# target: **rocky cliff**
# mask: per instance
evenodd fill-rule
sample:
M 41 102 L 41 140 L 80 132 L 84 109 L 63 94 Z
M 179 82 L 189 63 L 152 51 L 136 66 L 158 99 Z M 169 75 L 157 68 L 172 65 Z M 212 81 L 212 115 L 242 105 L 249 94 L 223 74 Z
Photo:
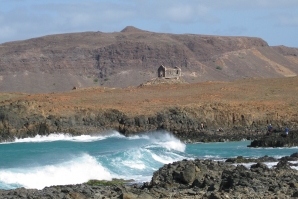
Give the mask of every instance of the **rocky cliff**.
M 0 108 L 0 141 L 12 141 L 16 138 L 28 137 L 32 137 L 36 135 L 47 135 L 51 133 L 59 132 L 68 133 L 73 135 L 86 134 L 97 134 L 111 129 L 116 130 L 127 136 L 138 133 L 159 130 L 165 130 L 171 132 L 180 139 L 191 142 L 199 141 L 200 142 L 232 140 L 250 139 L 254 139 L 263 135 L 263 129 L 257 125 L 245 124 L 241 122 L 235 122 L 232 126 L 224 116 L 233 117 L 223 110 L 215 113 L 210 112 L 206 114 L 209 110 L 204 108 L 193 109 L 189 108 L 183 109 L 179 107 L 174 107 L 170 109 L 164 109 L 151 116 L 145 115 L 128 115 L 115 109 L 92 111 L 81 110 L 77 111 L 73 114 L 67 116 L 59 115 L 47 115 L 24 113 L 27 111 L 26 102 L 19 102 L 18 104 Z M 220 127 L 224 128 L 226 132 L 222 132 L 217 129 Z M 203 129 L 200 124 L 204 125 Z M 225 124 L 226 120 L 229 123 Z M 214 108 L 219 107 L 215 105 Z
M 125 135 L 129 135 L 142 132 L 158 130 L 165 130 L 171 132 L 178 137 L 187 141 L 213 141 L 249 139 L 255 139 L 265 134 L 268 123 L 273 124 L 275 131 L 282 131 L 287 125 L 292 130 L 298 130 L 298 122 L 297 117 L 298 105 L 296 96 L 298 77 L 291 78 L 267 79 L 251 79 L 233 82 L 216 82 L 192 84 L 165 84 L 151 85 L 121 89 L 114 89 L 99 87 L 75 90 L 65 93 L 39 94 L 32 95 L 22 94 L 9 97 L 8 93 L 2 96 L 4 100 L 0 103 L 0 133 L 2 141 L 12 140 L 16 137 L 25 137 L 60 132 L 74 134 L 88 134 L 101 133 L 110 129 L 114 129 Z M 225 131 L 219 131 L 220 127 Z
M 162 64 L 168 67 L 179 66 L 182 70 L 183 78 L 189 83 L 209 81 L 227 81 L 251 77 L 281 77 L 296 76 L 298 72 L 298 49 L 283 47 L 270 47 L 263 39 L 248 37 L 232 37 L 184 34 L 179 35 L 149 32 L 132 27 L 126 27 L 123 31 L 110 33 L 96 32 L 72 33 L 68 34 L 52 35 L 20 41 L 5 43 L 0 45 L 0 91 L 13 92 L 42 93 L 62 91 L 68 91 L 75 86 L 79 88 L 83 88 L 98 85 L 112 87 L 119 87 L 136 86 L 157 76 L 157 68 Z

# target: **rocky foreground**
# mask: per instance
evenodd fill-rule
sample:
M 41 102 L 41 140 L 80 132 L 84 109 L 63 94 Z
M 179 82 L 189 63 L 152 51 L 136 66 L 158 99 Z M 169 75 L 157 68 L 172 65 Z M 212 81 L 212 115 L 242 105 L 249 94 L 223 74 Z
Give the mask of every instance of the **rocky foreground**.
M 288 156 L 284 157 L 278 160 L 270 157 L 264 157 L 257 159 L 246 159 L 242 157 L 233 158 L 229 159 L 225 162 L 221 162 L 209 160 L 185 160 L 165 165 L 153 174 L 152 180 L 141 185 L 137 184 L 130 185 L 126 184 L 111 185 L 109 186 L 91 185 L 88 183 L 75 185 L 57 186 L 47 187 L 42 190 L 28 189 L 23 188 L 12 190 L 0 190 L 0 198 L 15 199 L 20 198 L 37 199 L 63 199 L 112 198 L 135 199 L 140 198 L 144 199 L 157 198 L 204 198 L 213 199 L 236 198 L 294 198 L 298 197 L 298 171 L 290 167 L 293 166 L 298 166 L 288 161 L 298 161 L 298 152 Z M 276 166 L 269 168 L 262 162 L 273 162 L 279 161 Z M 248 162 L 256 162 L 248 168 L 240 164 L 236 166 L 239 163 L 245 163 Z

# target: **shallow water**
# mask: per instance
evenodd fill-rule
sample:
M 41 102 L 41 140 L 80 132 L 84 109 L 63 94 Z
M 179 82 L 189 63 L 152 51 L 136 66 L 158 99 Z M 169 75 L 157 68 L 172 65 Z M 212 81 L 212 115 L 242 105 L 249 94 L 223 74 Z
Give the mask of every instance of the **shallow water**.
M 20 187 L 41 189 L 47 186 L 83 183 L 91 179 L 111 180 L 113 178 L 133 179 L 139 182 L 150 181 L 154 171 L 165 164 L 184 159 L 193 159 L 197 158 L 204 159 L 224 160 L 228 158 L 240 156 L 258 158 L 266 155 L 278 158 L 284 156 L 290 155 L 298 151 L 298 148 L 248 148 L 250 141 L 217 143 L 207 143 L 185 144 L 167 132 L 161 131 L 146 133 L 130 137 L 124 137 L 114 130 L 97 136 L 79 136 L 73 137 L 66 134 L 52 134 L 48 136 L 37 136 L 34 138 L 20 139 L 13 143 L 4 143 L 0 144 L 1 159 L 0 160 L 0 189 L 12 189 Z M 269 167 L 274 164 L 268 163 Z

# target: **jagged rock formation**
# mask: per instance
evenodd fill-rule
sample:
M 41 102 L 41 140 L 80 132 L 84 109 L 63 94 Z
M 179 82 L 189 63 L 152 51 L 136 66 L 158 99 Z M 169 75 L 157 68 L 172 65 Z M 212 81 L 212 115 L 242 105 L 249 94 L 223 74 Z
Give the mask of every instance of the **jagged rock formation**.
M 228 163 L 206 160 L 184 160 L 165 165 L 153 174 L 152 180 L 141 185 L 136 184 L 130 185 L 96 186 L 92 186 L 87 183 L 76 185 L 57 186 L 47 187 L 42 190 L 31 189 L 27 190 L 23 188 L 12 190 L 0 190 L 0 197 L 13 199 L 20 198 L 58 198 L 75 198 L 79 199 L 88 198 L 125 198 L 136 199 L 145 198 L 149 199 L 158 198 L 183 198 L 202 199 L 241 198 L 253 198 L 257 199 L 266 198 L 294 198 L 298 197 L 298 171 L 291 168 L 289 163 L 284 158 L 278 162 L 276 166 L 270 169 L 263 163 L 259 162 L 248 168 L 242 165 L 235 166 Z
M 157 77 L 157 68 L 162 64 L 168 67 L 179 66 L 182 70 L 183 79 L 189 83 L 209 81 L 227 81 L 251 77 L 259 77 L 263 78 L 296 76 L 298 72 L 298 49 L 283 47 L 270 47 L 263 39 L 248 37 L 232 37 L 184 34 L 179 35 L 149 32 L 132 27 L 126 27 L 120 32 L 107 33 L 99 32 L 89 32 L 53 35 L 21 41 L 5 43 L 0 45 L 0 91 L 15 92 L 40 93 L 63 91 L 71 90 L 74 86 L 81 88 L 97 85 L 112 87 L 119 87 L 136 86 Z
M 265 156 L 258 158 L 244 158 L 243 156 L 239 156 L 235 158 L 229 158 L 224 162 L 235 163 L 252 163 L 269 162 L 290 161 L 294 161 L 294 162 L 298 161 L 298 152 L 294 153 L 289 156 L 285 156 L 279 159 L 267 156 Z M 298 163 L 294 163 L 288 162 L 287 164 L 291 166 L 297 166 L 298 164 Z
M 264 136 L 263 136 L 260 138 L 252 141 L 249 147 L 291 147 L 298 146 L 298 132 L 296 131 L 291 131 L 288 136 L 287 135 L 286 137 L 284 132 L 275 132 L 271 134 Z
M 200 195 L 198 198 L 230 198 L 231 196 L 241 198 L 269 198 L 273 197 L 282 198 L 297 197 L 297 190 L 296 181 L 298 178 L 298 174 L 297 170 L 291 169 L 288 162 L 284 160 L 280 161 L 275 168 L 269 169 L 264 163 L 259 163 L 252 165 L 250 169 L 247 168 L 241 165 L 234 166 L 220 162 L 215 162 L 208 160 L 199 160 L 189 161 L 186 160 L 166 165 L 153 174 L 152 180 L 148 186 L 152 189 L 161 187 L 167 190 L 179 190 L 183 189 L 195 198 L 195 196 Z M 276 176 L 279 176 L 277 180 Z

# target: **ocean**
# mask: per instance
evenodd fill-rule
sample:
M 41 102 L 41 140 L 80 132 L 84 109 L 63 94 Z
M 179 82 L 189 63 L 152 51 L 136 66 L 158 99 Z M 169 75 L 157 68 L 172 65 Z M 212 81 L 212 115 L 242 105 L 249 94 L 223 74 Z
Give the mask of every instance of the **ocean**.
M 33 138 L 18 139 L 12 143 L 0 143 L 0 189 L 13 189 L 21 187 L 30 188 L 42 189 L 47 186 L 84 183 L 91 179 L 106 180 L 111 180 L 112 178 L 131 179 L 138 183 L 150 181 L 154 171 L 166 164 L 185 159 L 209 159 L 223 161 L 228 158 L 240 156 L 255 158 L 267 155 L 277 158 L 290 155 L 298 151 L 298 148 L 248 148 L 250 141 L 207 143 L 201 143 L 185 144 L 168 132 L 162 131 L 151 132 L 135 135 L 130 137 L 126 137 L 115 131 L 108 131 L 99 135 L 92 135 L 73 136 L 66 134 L 51 134 L 47 136 L 37 136 Z M 276 163 L 265 163 L 270 167 Z

